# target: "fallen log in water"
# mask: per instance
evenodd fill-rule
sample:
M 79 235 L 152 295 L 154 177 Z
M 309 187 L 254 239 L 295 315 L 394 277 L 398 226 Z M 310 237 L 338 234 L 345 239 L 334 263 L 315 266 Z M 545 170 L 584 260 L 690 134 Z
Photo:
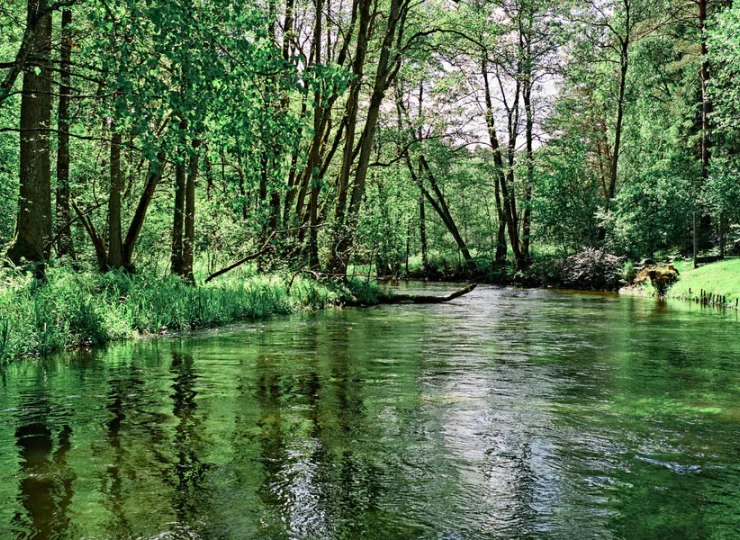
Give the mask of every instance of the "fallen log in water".
M 413 294 L 392 294 L 379 299 L 379 304 L 436 304 L 445 303 L 453 300 L 471 292 L 477 287 L 477 283 L 473 283 L 446 296 L 419 295 Z

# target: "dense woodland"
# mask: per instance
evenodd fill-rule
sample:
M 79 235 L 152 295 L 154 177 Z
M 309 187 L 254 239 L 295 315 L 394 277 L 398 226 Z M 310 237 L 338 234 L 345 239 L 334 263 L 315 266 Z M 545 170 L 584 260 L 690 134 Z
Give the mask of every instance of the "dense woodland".
M 266 272 L 303 272 L 316 276 L 343 276 L 360 266 L 379 275 L 463 271 L 502 276 L 550 272 L 541 266 L 589 249 L 627 259 L 700 253 L 723 255 L 740 220 L 740 87 L 740 6 L 718 0 L 9 0 L 0 5 L 0 242 L 10 266 L 68 267 L 77 272 L 116 270 L 178 275 L 191 283 L 248 258 Z

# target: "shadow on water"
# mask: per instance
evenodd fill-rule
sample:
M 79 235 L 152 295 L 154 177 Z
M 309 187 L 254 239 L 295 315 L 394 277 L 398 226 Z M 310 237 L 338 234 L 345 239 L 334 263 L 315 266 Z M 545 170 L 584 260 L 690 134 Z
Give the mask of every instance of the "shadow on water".
M 71 447 L 72 428 L 62 420 L 57 419 L 58 429 L 49 422 L 51 407 L 46 391 L 44 378 L 39 378 L 33 392 L 29 392 L 21 397 L 19 421 L 15 433 L 20 462 L 19 501 L 22 511 L 17 512 L 13 520 L 15 532 L 18 537 L 39 539 L 63 537 L 71 534 L 68 510 L 74 493 L 73 488 L 74 473 L 68 468 L 67 457 Z
M 170 372 L 172 377 L 172 391 L 171 398 L 173 403 L 172 414 L 177 420 L 172 447 L 175 453 L 172 470 L 173 499 L 172 504 L 177 520 L 178 527 L 186 527 L 198 522 L 197 518 L 200 514 L 208 512 L 208 499 L 204 485 L 210 466 L 203 458 L 206 445 L 203 435 L 203 419 L 198 415 L 197 386 L 200 377 L 196 369 L 192 354 L 181 351 L 179 346 L 174 345 L 171 352 Z
M 129 465 L 131 456 L 125 441 L 126 420 L 135 415 L 140 408 L 140 402 L 138 398 L 141 394 L 144 384 L 139 371 L 132 365 L 115 366 L 107 378 L 107 401 L 106 408 L 108 417 L 104 424 L 105 439 L 111 453 L 110 462 L 101 479 L 101 491 L 104 496 L 104 504 L 107 508 L 110 516 L 109 529 L 128 536 L 133 534 L 132 524 L 125 511 L 126 498 L 125 485 L 133 473 Z

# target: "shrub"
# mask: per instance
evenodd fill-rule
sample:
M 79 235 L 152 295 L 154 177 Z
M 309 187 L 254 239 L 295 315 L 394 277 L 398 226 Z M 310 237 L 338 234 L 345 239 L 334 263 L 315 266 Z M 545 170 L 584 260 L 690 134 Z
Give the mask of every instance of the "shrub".
M 579 288 L 586 288 L 596 290 L 615 290 L 619 288 L 621 275 L 624 268 L 625 259 L 608 253 L 603 250 L 592 248 L 587 248 L 569 257 L 565 266 L 563 278 L 566 285 Z

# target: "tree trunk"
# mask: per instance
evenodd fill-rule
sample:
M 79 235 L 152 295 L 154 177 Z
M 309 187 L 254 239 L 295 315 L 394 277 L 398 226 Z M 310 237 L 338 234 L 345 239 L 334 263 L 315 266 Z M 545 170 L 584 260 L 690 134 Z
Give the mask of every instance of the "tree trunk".
M 392 294 L 379 298 L 379 304 L 437 304 L 446 303 L 461 297 L 473 291 L 477 287 L 477 283 L 473 283 L 446 296 L 427 295 L 423 294 L 419 295 L 415 294 Z
M 437 184 L 432 172 L 427 162 L 422 156 L 420 160 L 420 174 L 425 173 L 435 194 L 436 198 L 426 189 L 422 179 L 415 171 L 407 153 L 406 158 L 407 166 L 412 180 L 417 184 L 421 191 L 423 197 L 428 201 L 440 218 L 448 231 L 454 239 L 468 266 L 472 266 L 474 264 L 466 243 L 462 237 L 453 218 L 450 213 L 443 195 Z
M 69 27 L 72 21 L 72 13 L 69 9 L 65 9 L 62 14 L 61 46 L 60 61 L 60 92 L 58 110 L 58 142 L 57 165 L 56 212 L 56 219 L 58 239 L 57 248 L 59 256 L 73 256 L 74 254 L 70 223 L 70 207 L 69 203 L 70 191 L 69 180 L 70 182 L 69 111 L 71 88 L 70 62 L 71 58 L 71 37 Z
M 455 240 L 468 266 L 472 266 L 474 263 L 466 243 L 463 238 L 451 213 L 445 199 L 444 195 L 438 185 L 435 177 L 428 163 L 423 154 L 420 156 L 420 164 L 428 179 L 431 187 L 436 196 L 436 205 L 439 209 L 440 216 Z
M 522 254 L 528 265 L 531 259 L 530 249 L 531 241 L 531 230 L 532 214 L 531 210 L 532 192 L 532 187 L 534 176 L 534 112 L 532 102 L 532 77 L 531 54 L 531 45 L 528 37 L 524 50 L 525 50 L 523 90 L 523 97 L 526 119 L 525 131 L 526 145 L 526 158 L 527 162 L 526 171 L 526 182 L 524 198 L 524 211 L 522 227 Z
M 188 282 L 193 283 L 194 279 L 193 270 L 195 242 L 195 190 L 198 171 L 199 159 L 198 149 L 200 146 L 200 141 L 196 139 L 192 142 L 193 152 L 189 158 L 189 163 L 185 191 L 184 241 L 183 243 L 182 274 Z
M 337 256 L 334 266 L 337 273 L 346 274 L 347 269 L 353 245 L 356 223 L 365 193 L 367 173 L 369 167 L 380 110 L 386 91 L 397 73 L 399 58 L 391 58 L 392 50 L 399 33 L 403 32 L 406 14 L 409 8 L 409 3 L 402 0 L 391 0 L 386 27 L 376 68 L 375 79 L 367 113 L 365 124 L 360 140 L 360 151 L 346 219 L 346 226 L 340 237 L 335 240 L 333 249 Z
M 178 275 L 182 275 L 183 267 L 183 236 L 184 220 L 185 202 L 186 174 L 184 161 L 184 155 L 182 155 L 176 164 L 175 175 L 175 184 L 174 207 L 171 252 L 171 269 L 173 274 Z
M 488 62 L 487 51 L 483 50 L 481 60 L 481 73 L 484 81 L 485 99 L 485 114 L 491 147 L 493 152 L 494 165 L 495 169 L 494 190 L 499 224 L 497 237 L 496 264 L 501 267 L 505 266 L 507 251 L 506 230 L 510 225 L 507 218 L 507 209 L 506 197 L 501 197 L 506 183 L 503 158 L 496 128 L 492 98 L 488 76 Z
M 51 183 L 49 131 L 51 119 L 51 74 L 49 68 L 49 60 L 51 44 L 52 16 L 49 12 L 36 19 L 36 12 L 46 10 L 46 0 L 28 0 L 28 24 L 34 26 L 32 54 L 39 65 L 26 66 L 23 79 L 20 121 L 20 183 L 19 210 L 15 237 L 7 255 L 14 264 L 18 264 L 24 259 L 31 262 L 41 262 L 48 258 L 49 241 L 52 235 Z
M 697 0 L 699 13 L 698 17 L 701 45 L 701 54 L 700 77 L 702 104 L 701 127 L 701 184 L 699 190 L 703 190 L 709 178 L 709 168 L 711 156 L 710 123 L 710 116 L 712 108 L 708 93 L 710 78 L 709 66 L 707 58 L 708 50 L 706 38 L 707 0 Z M 694 233 L 697 237 L 695 243 L 698 249 L 709 248 L 712 228 L 712 217 L 701 211 L 698 228 L 694 228 Z
M 120 133 L 116 131 L 115 125 L 111 124 L 110 165 L 110 185 L 108 209 L 108 219 L 109 241 L 107 264 L 108 268 L 117 269 L 122 267 L 124 260 L 123 253 L 122 230 L 121 194 L 123 189 L 123 177 L 121 169 L 121 151 L 120 147 L 122 139 Z
M 617 105 L 617 116 L 615 128 L 615 136 L 610 169 L 609 182 L 607 197 L 605 204 L 605 212 L 608 214 L 611 208 L 611 203 L 616 194 L 616 188 L 618 177 L 618 168 L 621 149 L 621 143 L 623 126 L 625 102 L 627 78 L 629 67 L 630 23 L 630 13 L 628 8 L 626 14 L 627 35 L 622 41 L 620 59 L 620 72 L 619 91 Z M 604 241 L 606 238 L 606 229 L 603 225 L 599 231 L 599 240 Z
M 124 244 L 123 255 L 123 266 L 130 271 L 134 269 L 132 262 L 134 248 L 140 234 L 148 209 L 157 187 L 162 177 L 165 157 L 164 152 L 159 152 L 155 161 L 150 164 L 146 185 L 138 204 L 133 218 L 128 230 Z
M 321 147 L 321 141 L 323 113 L 321 88 L 317 87 L 314 96 L 314 133 L 320 135 L 314 139 L 314 144 L 311 149 L 311 170 L 307 172 L 310 176 L 309 223 L 308 262 L 310 268 L 315 269 L 319 268 L 318 245 L 318 200 L 321 188 L 321 180 L 316 169 L 318 164 Z M 315 30 L 314 39 L 315 54 L 314 65 L 319 66 L 321 62 L 321 53 L 323 5 L 323 0 L 316 0 Z
M 353 65 L 353 79 L 351 83 L 345 109 L 344 121 L 346 128 L 345 138 L 337 188 L 337 200 L 335 208 L 335 230 L 333 235 L 330 267 L 334 273 L 342 273 L 342 267 L 343 253 L 341 253 L 342 240 L 346 235 L 344 228 L 351 170 L 354 159 L 354 151 L 358 110 L 359 106 L 359 95 L 364 75 L 364 67 L 369 39 L 370 9 L 371 2 L 367 0 L 362 0 L 359 10 L 359 24 L 356 50 Z
M 426 215 L 424 197 L 423 193 L 420 191 L 419 204 L 419 229 L 421 249 L 422 265 L 422 272 L 426 272 L 429 266 L 428 255 L 428 246 L 426 230 Z
M 711 154 L 710 153 L 710 125 L 711 103 L 708 94 L 708 87 L 710 79 L 709 68 L 707 57 L 708 51 L 706 36 L 707 4 L 707 0 L 698 0 L 699 16 L 699 24 L 701 35 L 701 66 L 700 70 L 701 82 L 702 106 L 701 141 L 702 180 L 708 179 Z

